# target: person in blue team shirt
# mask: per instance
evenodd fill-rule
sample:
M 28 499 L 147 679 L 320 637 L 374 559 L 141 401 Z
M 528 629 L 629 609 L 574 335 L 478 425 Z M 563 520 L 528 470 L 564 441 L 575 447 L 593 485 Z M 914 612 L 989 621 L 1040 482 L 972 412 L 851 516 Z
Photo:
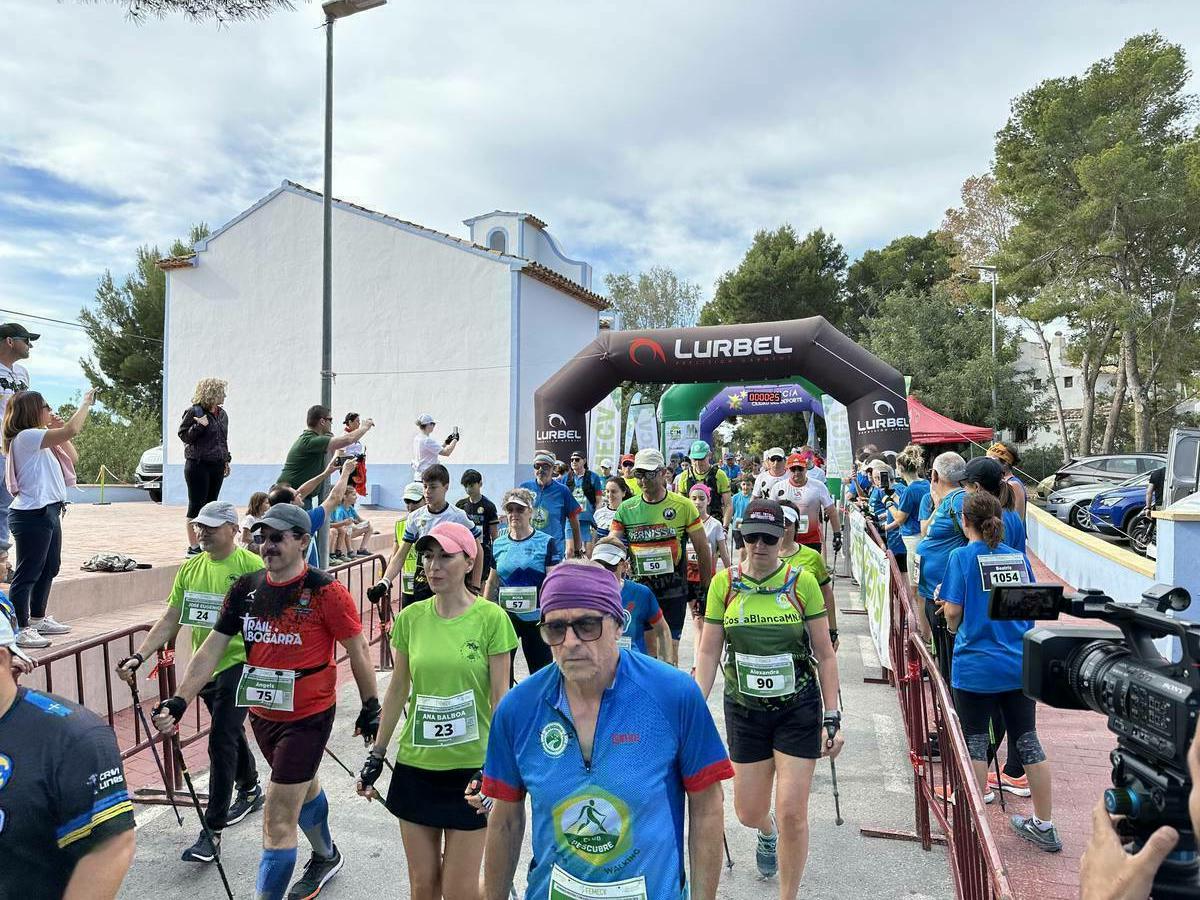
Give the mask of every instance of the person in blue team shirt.
M 1004 539 L 1005 544 L 1025 553 L 1026 545 L 1026 535 L 1025 524 L 1016 508 L 1016 495 L 1009 481 L 1005 478 L 1001 464 L 996 459 L 989 457 L 977 457 L 966 463 L 963 484 L 968 493 L 978 490 L 985 490 L 999 500 L 1003 511 Z
M 551 662 L 550 651 L 538 632 L 537 624 L 541 616 L 538 597 L 544 579 L 553 566 L 562 561 L 561 545 L 549 535 L 532 527 L 534 496 L 527 488 L 512 488 L 504 495 L 501 506 L 507 526 L 493 544 L 495 566 L 487 581 L 485 596 L 499 603 L 507 611 L 519 639 L 524 657 L 531 675 Z M 514 665 L 516 649 L 512 653 Z
M 895 478 L 892 468 L 885 462 L 876 460 L 869 464 L 873 487 L 868 500 L 869 510 L 886 541 L 887 549 L 892 553 L 901 572 L 907 572 L 907 552 L 892 515 L 892 510 L 900 505 L 905 489 L 905 484 Z
M 731 451 L 726 451 L 724 455 L 724 460 L 723 465 L 719 467 L 725 474 L 732 484 L 742 475 L 742 469 L 735 461 L 735 456 Z
M 622 649 L 632 649 L 659 658 L 672 665 L 677 665 L 677 659 L 672 658 L 675 651 L 669 628 L 653 592 L 647 587 L 629 578 L 630 570 L 627 551 L 621 539 L 613 538 L 597 542 L 592 551 L 590 558 L 614 574 L 621 589 L 621 602 L 627 613 L 626 627 L 617 641 Z M 650 632 L 650 645 L 648 649 L 646 636 Z
M 523 488 L 530 490 L 534 498 L 533 527 L 552 536 L 568 557 L 579 557 L 584 553 L 580 527 L 580 517 L 582 510 L 572 493 L 563 483 L 555 480 L 555 457 L 547 451 L 536 451 L 533 462 L 534 478 L 521 484 Z M 566 526 L 569 521 L 571 532 L 571 542 L 566 541 Z
M 1063 845 L 1052 823 L 1050 767 L 1036 731 L 1036 702 L 1022 691 L 1023 637 L 1034 622 L 994 620 L 987 614 L 992 587 L 1033 582 L 1032 569 L 1025 554 L 1002 542 L 1003 528 L 1001 503 L 987 491 L 977 490 L 964 499 L 960 523 L 970 543 L 951 552 L 939 590 L 950 634 L 956 639 L 952 684 L 957 711 L 980 792 L 986 794 L 991 725 L 997 712 L 1015 736 L 1015 746 L 1025 770 L 1033 799 L 1033 816 L 1014 815 L 1009 819 L 1016 834 L 1047 852 L 1058 852 Z
M 889 510 L 893 521 L 887 528 L 897 530 L 907 552 L 909 583 L 915 589 L 918 565 L 916 561 L 916 548 L 921 538 L 921 508 L 926 498 L 930 496 L 930 483 L 925 477 L 924 451 L 919 445 L 910 444 L 897 456 L 896 463 L 897 470 L 906 485 L 903 495 Z
M 917 553 L 920 559 L 917 588 L 921 602 L 917 603 L 920 632 L 925 640 L 933 639 L 941 673 L 948 685 L 951 677 L 953 645 L 946 632 L 944 617 L 938 611 L 934 603 L 950 552 L 968 543 L 959 522 L 965 491 L 959 486 L 965 474 L 965 462 L 959 454 L 947 451 L 935 458 L 931 471 L 931 494 L 933 510 L 924 537 L 917 547 Z
M 579 518 L 580 535 L 586 552 L 590 552 L 596 523 L 594 515 L 598 507 L 604 504 L 603 492 L 605 488 L 605 480 L 588 468 L 586 460 L 582 453 L 576 451 L 571 454 L 568 471 L 560 480 L 571 492 L 581 510 Z
M 484 896 L 506 899 L 513 887 L 526 828 L 525 797 L 531 797 L 532 856 L 525 898 L 593 897 L 715 900 L 722 858 L 723 802 L 721 782 L 734 774 L 712 716 L 696 684 L 686 673 L 643 654 L 621 650 L 618 643 L 626 619 L 616 581 L 602 566 L 589 562 L 568 562 L 555 568 L 543 583 L 541 633 L 553 651 L 555 664 L 520 682 L 499 704 L 492 722 L 479 806 L 492 799 L 484 868 Z M 684 818 L 688 823 L 688 867 L 684 862 Z

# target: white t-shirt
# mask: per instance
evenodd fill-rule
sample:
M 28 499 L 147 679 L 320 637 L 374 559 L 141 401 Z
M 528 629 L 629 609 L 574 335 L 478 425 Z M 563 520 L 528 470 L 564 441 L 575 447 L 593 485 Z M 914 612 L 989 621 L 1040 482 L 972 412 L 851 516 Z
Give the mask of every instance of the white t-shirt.
M 252 530 L 253 526 L 261 519 L 248 513 L 242 517 L 238 535 L 239 543 L 242 543 L 241 539 L 243 530 L 247 531 Z M 250 546 L 247 542 L 244 546 Z
M 0 420 L 2 420 L 8 401 L 15 393 L 28 389 L 31 379 L 26 369 L 18 363 L 10 367 L 0 363 Z
M 412 464 L 414 475 L 414 481 L 419 481 L 426 470 L 438 461 L 439 453 L 443 445 L 431 436 L 419 433 L 414 437 L 413 446 L 413 460 Z
M 725 531 L 722 523 L 716 517 L 710 516 L 702 523 L 709 546 L 710 554 L 713 560 L 714 570 L 718 565 L 718 545 L 726 539 Z
M 365 445 L 360 441 L 356 441 L 343 448 L 338 454 L 345 457 L 365 455 Z
M 810 475 L 803 486 L 794 486 L 788 478 L 772 487 L 771 499 L 776 501 L 789 500 L 798 508 L 801 518 L 797 528 L 795 538 L 798 543 L 812 543 L 820 541 L 820 511 L 833 506 L 834 502 L 825 482 L 812 479 Z
M 774 475 L 765 470 L 756 477 L 753 492 L 753 496 L 759 498 L 770 499 L 772 495 L 771 490 L 778 482 L 787 480 L 789 476 L 786 472 L 782 475 Z
M 593 516 L 595 529 L 604 533 L 602 536 L 607 536 L 611 531 L 612 522 L 616 511 L 609 508 L 606 502 L 601 502 L 594 512 Z
M 61 465 L 51 450 L 42 448 L 42 441 L 48 429 L 25 429 L 17 434 L 9 446 L 16 477 L 18 492 L 10 508 L 17 510 L 33 510 L 42 508 L 52 503 L 67 502 L 67 493 Z

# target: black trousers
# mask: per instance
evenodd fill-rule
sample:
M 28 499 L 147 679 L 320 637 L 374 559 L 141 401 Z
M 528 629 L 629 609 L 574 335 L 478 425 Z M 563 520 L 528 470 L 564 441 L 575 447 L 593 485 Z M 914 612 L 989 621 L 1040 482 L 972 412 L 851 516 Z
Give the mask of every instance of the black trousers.
M 210 766 L 209 799 L 204 819 L 211 831 L 219 831 L 224 828 L 235 785 L 244 790 L 253 787 L 258 781 L 257 768 L 245 734 L 244 724 L 249 708 L 236 706 L 236 689 L 243 671 L 243 665 L 239 664 L 222 671 L 202 689 L 199 695 L 210 713 L 212 725 L 208 743 Z
M 509 617 L 517 634 L 530 675 L 552 663 L 552 655 L 550 647 L 542 639 L 537 622 L 525 621 L 510 613 Z M 511 652 L 512 668 L 515 673 L 516 648 Z
M 14 576 L 10 586 L 10 598 L 17 614 L 19 627 L 26 628 L 31 617 L 40 619 L 45 616 L 52 583 L 60 568 L 62 539 L 61 520 L 63 509 L 63 503 L 53 503 L 37 509 L 28 510 L 10 509 L 9 524 L 16 548 L 17 562 Z
M 195 517 L 205 504 L 218 499 L 224 477 L 225 463 L 222 461 L 214 462 L 186 459 L 184 467 L 184 477 L 188 492 L 189 501 L 187 515 L 189 520 Z
M 939 671 L 948 689 L 951 685 L 953 650 L 955 638 L 949 634 L 944 616 L 940 613 L 932 600 L 925 599 L 925 613 L 932 630 Z

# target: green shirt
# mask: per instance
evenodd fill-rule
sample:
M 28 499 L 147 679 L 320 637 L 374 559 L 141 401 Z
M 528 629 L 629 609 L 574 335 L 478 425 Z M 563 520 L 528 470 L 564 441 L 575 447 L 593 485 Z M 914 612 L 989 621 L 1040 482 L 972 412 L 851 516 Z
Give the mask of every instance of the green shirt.
M 282 471 L 276 482 L 296 488 L 315 477 L 325 468 L 329 444 L 332 439 L 332 434 L 319 434 L 311 429 L 306 429 L 296 440 L 288 451 Z
M 236 546 L 231 555 L 220 561 L 214 561 L 206 551 L 186 560 L 177 573 L 172 590 L 167 602 L 169 606 L 180 610 L 181 623 L 190 624 L 193 656 L 200 647 L 211 631 L 229 587 L 241 576 L 265 568 L 261 557 Z M 238 634 L 231 639 L 214 672 L 214 676 L 231 667 L 245 662 L 246 654 L 242 636 Z
M 831 581 L 827 567 L 821 554 L 810 546 L 798 545 L 798 550 L 786 557 L 780 556 L 781 562 L 796 568 L 802 568 L 810 573 L 816 579 L 818 586 L 823 586 Z
M 623 501 L 614 516 L 611 528 L 613 534 L 622 538 L 629 545 L 633 575 L 639 579 L 683 574 L 684 546 L 689 534 L 698 533 L 703 540 L 703 529 L 697 509 L 689 498 L 667 490 L 662 500 L 651 503 L 641 495 Z
M 726 698 L 747 708 L 778 709 L 789 706 L 812 679 L 812 653 L 805 622 L 826 615 L 823 596 L 812 573 L 781 563 L 779 568 L 764 580 L 757 581 L 738 568 L 720 570 L 713 576 L 707 597 L 705 621 L 723 625 L 726 645 L 723 668 Z M 730 580 L 737 573 L 731 589 Z
M 397 761 L 426 770 L 479 769 L 484 762 L 493 711 L 491 705 L 490 657 L 507 653 L 517 647 L 516 633 L 506 612 L 498 605 L 479 597 L 467 611 L 452 619 L 441 618 L 435 610 L 435 597 L 406 606 L 394 622 L 391 642 L 396 651 L 406 655 L 412 684 L 405 721 L 399 740 Z

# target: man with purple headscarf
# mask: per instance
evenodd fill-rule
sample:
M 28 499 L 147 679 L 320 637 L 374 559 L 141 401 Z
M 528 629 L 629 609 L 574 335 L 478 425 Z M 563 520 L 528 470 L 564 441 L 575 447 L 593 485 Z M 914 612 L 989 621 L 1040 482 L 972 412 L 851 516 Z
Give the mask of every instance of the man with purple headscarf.
M 525 794 L 531 796 L 533 866 L 529 869 L 526 897 L 601 895 L 629 900 L 691 897 L 701 900 L 715 899 L 720 870 L 723 823 L 722 780 L 732 777 L 733 769 L 703 697 L 692 678 L 663 662 L 617 646 L 626 623 L 617 578 L 595 563 L 569 562 L 554 568 L 542 584 L 540 632 L 554 656 L 554 664 L 525 679 L 507 694 L 494 713 L 484 770 L 483 793 L 494 800 L 489 822 L 484 870 L 486 900 L 507 900 L 513 884 L 525 829 Z M 685 795 L 689 820 L 688 867 L 684 861 L 683 820 Z

